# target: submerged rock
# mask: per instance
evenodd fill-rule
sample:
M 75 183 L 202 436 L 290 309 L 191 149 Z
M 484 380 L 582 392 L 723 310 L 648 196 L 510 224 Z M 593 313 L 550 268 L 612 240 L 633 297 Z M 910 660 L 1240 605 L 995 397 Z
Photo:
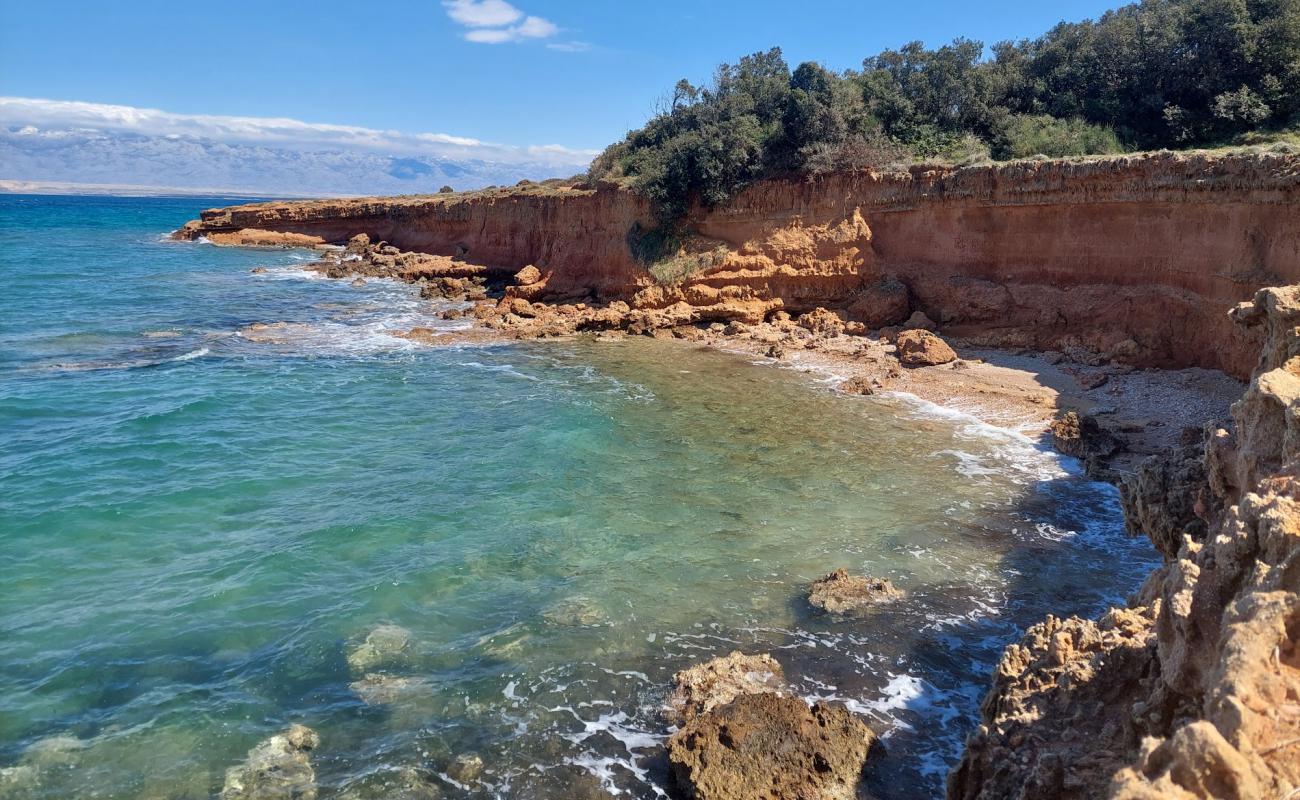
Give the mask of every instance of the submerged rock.
M 668 755 L 675 781 L 687 796 L 696 800 L 753 800 L 757 798 L 797 798 L 801 800 L 852 800 L 869 752 L 877 740 L 866 724 L 842 707 L 819 702 L 811 707 L 801 699 L 769 693 L 741 695 L 728 704 L 694 718 L 667 740 Z
M 957 356 L 951 347 L 937 335 L 921 329 L 900 331 L 895 342 L 899 361 L 905 366 L 914 367 L 939 365 L 956 360 Z
M 346 788 L 338 796 L 339 800 L 440 800 L 444 797 L 443 790 L 430 778 L 417 769 L 408 767 L 401 769 L 370 774 L 357 783 Z
M 893 585 L 888 579 L 851 575 L 842 568 L 812 583 L 808 599 L 810 604 L 817 608 L 830 613 L 847 614 L 901 598 L 904 593 Z
M 478 780 L 482 775 L 485 769 L 484 761 L 479 755 L 471 753 L 457 755 L 447 767 L 447 775 L 459 783 L 467 786 Z
M 748 655 L 735 650 L 728 655 L 719 657 L 678 672 L 674 676 L 675 690 L 668 703 L 672 710 L 688 720 L 730 702 L 742 694 L 781 692 L 787 686 L 782 666 L 769 654 Z
M 837 388 L 842 392 L 861 395 L 871 395 L 875 393 L 875 386 L 869 378 L 859 376 L 846 379 Z
M 547 622 L 555 625 L 576 627 L 605 625 L 609 622 L 608 616 L 587 597 L 579 595 L 561 600 L 542 612 L 542 618 Z
M 403 654 L 409 645 L 410 633 L 407 629 L 391 624 L 383 624 L 370 631 L 363 642 L 348 654 L 347 661 L 351 669 L 356 673 L 366 673 L 383 664 L 391 662 Z
M 368 673 L 362 678 L 349 684 L 349 688 L 367 705 L 382 705 L 396 702 L 404 696 L 419 691 L 428 689 L 428 685 L 423 679 L 405 676 L 397 676 L 374 673 Z
M 245 763 L 227 770 L 220 800 L 315 800 L 317 793 L 314 770 L 307 754 L 320 744 L 318 734 L 305 726 L 296 723 L 288 731 L 271 737 L 250 750 Z

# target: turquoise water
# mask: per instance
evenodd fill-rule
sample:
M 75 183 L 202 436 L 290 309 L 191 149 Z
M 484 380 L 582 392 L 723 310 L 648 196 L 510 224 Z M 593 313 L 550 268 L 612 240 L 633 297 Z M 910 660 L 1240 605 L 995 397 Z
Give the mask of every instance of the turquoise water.
M 843 700 L 886 736 L 887 753 L 871 764 L 867 785 L 880 799 L 939 796 L 1002 647 L 1048 611 L 1088 613 L 1135 588 L 1153 562 L 1149 548 L 1123 537 L 1116 496 L 1022 436 L 903 398 L 837 396 L 811 375 L 754 365 L 734 356 L 645 338 L 446 349 L 417 345 L 390 334 L 417 325 L 445 325 L 403 285 L 318 280 L 298 268 L 310 255 L 164 242 L 160 236 L 219 200 L 0 197 L 0 267 L 6 288 L 0 343 L 0 797 L 211 798 L 251 747 L 295 721 L 314 727 L 323 741 L 312 757 L 322 797 L 379 797 L 399 769 L 418 768 L 444 797 L 664 796 L 668 787 L 660 744 L 671 729 L 661 713 L 674 670 L 733 649 L 774 652 L 802 695 Z M 813 615 L 801 599 L 809 581 L 839 566 L 890 577 L 909 597 L 861 620 Z M 405 650 L 373 664 L 348 664 L 369 632 L 383 624 L 410 632 Z M 456 755 L 481 755 L 483 778 L 463 787 L 439 777 Z M 291 322 L 268 337 L 239 333 L 253 322 Z M 368 673 L 386 689 L 379 698 L 358 683 Z

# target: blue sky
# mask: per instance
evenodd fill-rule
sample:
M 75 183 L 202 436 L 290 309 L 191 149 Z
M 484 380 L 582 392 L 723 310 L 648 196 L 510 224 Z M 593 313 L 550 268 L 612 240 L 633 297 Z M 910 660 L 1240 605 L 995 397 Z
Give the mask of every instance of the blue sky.
M 918 38 L 934 46 L 960 35 L 986 42 L 1037 35 L 1060 20 L 1092 17 L 1120 4 L 1098 0 L 950 2 L 946 0 L 835 2 L 664 0 L 648 3 L 553 0 L 455 0 L 349 0 L 224 0 L 220 2 L 0 0 L 0 95 L 89 102 L 158 109 L 179 114 L 276 117 L 412 133 L 435 132 L 516 146 L 558 144 L 579 150 L 598 149 L 644 121 L 656 101 L 680 76 L 703 81 L 717 63 L 777 44 L 791 64 L 814 59 L 834 69 L 857 67 L 865 56 Z

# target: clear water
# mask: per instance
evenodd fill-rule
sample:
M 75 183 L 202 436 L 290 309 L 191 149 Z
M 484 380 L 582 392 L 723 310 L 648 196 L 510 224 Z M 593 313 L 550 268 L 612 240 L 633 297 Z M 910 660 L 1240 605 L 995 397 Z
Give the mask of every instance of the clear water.
M 480 753 L 487 771 L 471 788 L 439 780 L 444 797 L 664 796 L 662 707 L 675 670 L 733 649 L 774 652 L 802 694 L 845 701 L 886 737 L 887 754 L 870 764 L 867 786 L 880 799 L 939 796 L 1002 647 L 1048 611 L 1090 613 L 1134 588 L 1151 565 L 1151 551 L 1123 536 L 1115 494 L 1022 436 L 901 398 L 836 396 L 811 376 L 759 366 L 725 354 L 643 339 L 438 349 L 392 337 L 391 331 L 441 323 L 401 285 L 316 280 L 296 268 L 309 255 L 163 242 L 159 236 L 218 200 L 0 197 L 0 271 L 5 289 L 0 335 L 0 761 L 0 797 L 208 798 L 220 791 L 224 772 L 262 739 L 298 721 L 318 730 L 323 744 L 312 756 L 323 798 L 380 785 L 395 770 L 413 766 L 438 774 L 457 753 Z M 838 567 L 890 577 L 909 597 L 861 620 L 813 615 L 802 599 L 809 581 Z M 390 702 L 368 705 L 350 686 L 359 676 L 346 657 L 380 623 L 410 630 L 408 651 L 374 671 L 411 681 Z M 252 341 L 236 332 L 254 322 L 295 322 L 272 342 Z

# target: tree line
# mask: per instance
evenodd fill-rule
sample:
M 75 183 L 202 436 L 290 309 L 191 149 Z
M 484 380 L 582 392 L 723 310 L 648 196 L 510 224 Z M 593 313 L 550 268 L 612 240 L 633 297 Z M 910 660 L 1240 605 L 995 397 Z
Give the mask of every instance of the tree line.
M 1144 0 L 1088 21 L 1061 23 L 1037 39 L 999 42 L 987 50 L 981 42 L 959 39 L 933 50 L 916 41 L 865 59 L 861 69 L 835 73 L 811 61 L 790 69 L 778 47 L 719 66 L 707 86 L 679 80 L 659 113 L 593 161 L 589 177 L 626 180 L 653 200 L 665 220 L 680 218 L 694 200 L 710 206 L 724 202 L 742 185 L 764 177 L 934 160 L 963 164 L 1045 155 L 1055 157 L 1229 143 L 1247 133 L 1300 127 L 1300 0 Z

